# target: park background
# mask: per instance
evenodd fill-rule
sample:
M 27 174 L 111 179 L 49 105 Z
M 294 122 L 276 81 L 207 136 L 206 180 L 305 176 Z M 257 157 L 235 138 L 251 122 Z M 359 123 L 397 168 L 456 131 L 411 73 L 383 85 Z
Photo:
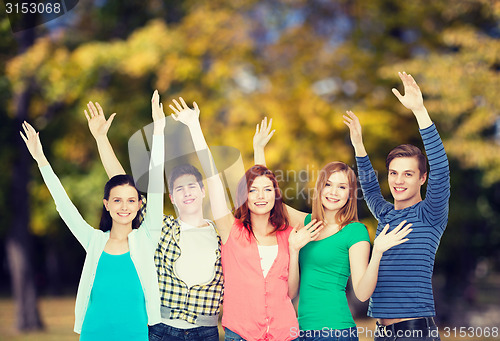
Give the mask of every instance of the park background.
M 201 121 L 209 145 L 232 146 L 240 150 L 246 168 L 252 165 L 252 138 L 255 126 L 266 115 L 273 118 L 274 135 L 266 150 L 268 167 L 283 174 L 280 184 L 282 190 L 288 189 L 287 202 L 298 209 L 311 210 L 300 192 L 313 186 L 317 170 L 329 161 L 338 160 L 354 165 L 353 151 L 341 114 L 352 109 L 362 121 L 365 142 L 386 198 L 391 197 L 386 183 L 385 156 L 392 147 L 405 142 L 423 146 L 414 117 L 391 93 L 392 86 L 402 90 L 397 71 L 411 73 L 423 91 L 425 104 L 442 137 L 450 161 L 452 190 L 449 222 L 436 257 L 434 284 L 438 324 L 442 327 L 500 327 L 500 1 L 490 0 L 355 0 L 213 0 L 209 1 L 141 0 L 82 0 L 60 18 L 14 34 L 2 3 L 0 17 L 0 215 L 0 340 L 77 340 L 77 335 L 72 332 L 74 300 L 85 253 L 58 215 L 34 161 L 30 157 L 18 133 L 23 119 L 31 122 L 40 134 L 46 155 L 76 206 L 91 225 L 98 226 L 103 186 L 107 179 L 83 113 L 89 101 L 99 101 L 107 115 L 117 112 L 108 136 L 126 170 L 130 170 L 127 139 L 151 121 L 150 96 L 158 88 L 165 107 L 178 95 L 201 106 Z M 366 320 L 366 306 L 349 296 L 357 324 L 373 326 L 373 320 Z M 362 199 L 359 203 L 360 219 L 367 225 L 372 239 L 376 224 Z M 462 339 L 457 330 L 457 339 L 481 340 L 476 334 Z M 305 169 L 308 176 L 298 179 L 297 174 Z M 166 201 L 166 213 L 174 213 Z

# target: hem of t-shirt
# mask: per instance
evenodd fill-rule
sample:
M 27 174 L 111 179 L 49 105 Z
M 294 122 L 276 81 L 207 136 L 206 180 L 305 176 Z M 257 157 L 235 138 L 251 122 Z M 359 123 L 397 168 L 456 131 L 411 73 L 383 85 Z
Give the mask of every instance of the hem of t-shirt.
M 192 328 L 197 327 L 204 327 L 217 326 L 218 324 L 219 317 L 219 313 L 218 313 L 214 315 L 210 315 L 198 314 L 194 323 Z M 162 322 L 161 323 L 168 325 L 162 321 L 168 319 L 169 319 L 172 310 L 168 307 L 162 305 L 160 311 L 161 309 L 161 318 Z M 179 320 L 184 320 L 182 319 L 176 319 Z M 185 321 L 188 323 L 190 322 Z
M 435 317 L 437 313 L 433 312 L 427 312 L 423 313 L 419 313 L 415 314 L 416 313 L 408 314 L 404 314 L 390 315 L 379 315 L 375 316 L 374 314 L 369 314 L 368 312 L 367 316 L 378 319 L 401 319 L 412 318 L 431 317 Z
M 351 323 L 347 324 L 337 325 L 332 326 L 326 325 L 319 328 L 304 328 L 299 325 L 299 329 L 302 331 L 314 331 L 333 330 L 337 330 L 348 329 L 356 326 L 355 322 L 352 322 L 352 325 Z

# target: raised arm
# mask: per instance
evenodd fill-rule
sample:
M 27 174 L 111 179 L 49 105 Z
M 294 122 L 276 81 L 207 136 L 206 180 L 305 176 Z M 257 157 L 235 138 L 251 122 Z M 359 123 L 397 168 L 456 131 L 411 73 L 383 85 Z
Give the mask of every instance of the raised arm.
M 344 123 L 348 126 L 350 133 L 350 137 L 352 145 L 355 151 L 355 157 L 363 157 L 367 156 L 367 153 L 363 143 L 362 134 L 362 130 L 360 122 L 357 116 L 351 111 L 346 111 L 347 115 L 343 115 Z
M 362 302 L 368 300 L 373 293 L 377 284 L 380 261 L 384 252 L 395 246 L 408 241 L 406 237 L 412 230 L 410 228 L 412 224 L 405 225 L 406 221 L 402 221 L 398 226 L 388 233 L 389 225 L 388 223 L 375 240 L 372 254 L 369 264 L 368 259 L 370 250 L 370 246 L 369 242 L 361 241 L 353 245 L 349 249 L 349 257 L 353 289 L 356 296 Z
M 90 102 L 87 105 L 89 111 L 87 114 L 87 110 L 83 110 L 88 121 L 89 128 L 97 143 L 99 153 L 102 163 L 109 178 L 111 178 L 116 175 L 125 174 L 125 172 L 122 166 L 118 160 L 110 143 L 107 136 L 107 133 L 116 113 L 114 113 L 106 120 L 102 109 L 98 102 L 94 103 Z
M 268 124 L 267 117 L 265 117 L 261 122 L 260 127 L 257 123 L 255 134 L 253 138 L 254 158 L 254 163 L 266 166 L 265 155 L 265 148 L 267 144 L 273 135 L 276 130 L 271 130 L 272 123 L 272 119 L 270 119 Z M 285 204 L 290 221 L 291 226 L 304 226 L 304 220 L 308 213 L 297 210 Z
M 440 136 L 427 111 L 423 103 L 423 97 L 419 87 L 412 76 L 404 72 L 399 74 L 404 86 L 405 95 L 402 97 L 398 90 L 392 89 L 395 95 L 404 106 L 412 111 L 417 120 L 429 163 L 430 168 L 428 176 L 428 183 L 423 208 L 429 212 L 427 216 L 433 226 L 437 226 L 441 229 L 444 229 L 448 218 L 448 209 L 450 193 L 450 178 L 449 163 Z
M 164 187 L 164 130 L 166 122 L 162 104 L 160 102 L 158 91 L 155 89 L 151 101 L 152 105 L 153 133 L 149 171 L 149 176 L 147 198 L 148 205 L 144 220 L 144 225 L 149 231 L 155 248 L 160 238 L 162 227 L 163 209 Z
M 44 154 L 41 142 L 38 134 L 32 126 L 28 123 L 24 121 L 23 126 L 24 135 L 20 132 L 21 136 L 25 143 L 30 153 L 37 163 L 43 178 L 56 204 L 57 211 L 70 230 L 75 236 L 84 248 L 87 251 L 92 234 L 98 232 L 94 228 L 87 224 L 69 198 L 62 185 L 52 169 Z
M 254 163 L 257 165 L 262 165 L 266 166 L 265 153 L 265 147 L 273 135 L 275 130 L 271 131 L 272 123 L 272 117 L 269 121 L 269 125 L 267 122 L 267 116 L 262 121 L 259 127 L 259 124 L 256 125 L 256 131 L 253 138 L 254 158 Z
M 366 152 L 362 139 L 362 131 L 360 122 L 357 116 L 351 111 L 347 111 L 347 116 L 343 115 L 344 123 L 349 127 L 351 142 L 355 150 L 356 159 L 358 171 L 358 178 L 360 182 L 365 201 L 373 215 L 378 219 L 384 210 L 391 205 L 391 204 L 384 200 L 376 174 Z
M 199 120 L 200 111 L 197 104 L 194 101 L 194 109 L 190 109 L 182 98 L 179 98 L 179 102 L 173 99 L 174 105 L 168 105 L 174 112 L 172 116 L 174 120 L 179 121 L 188 126 L 196 150 L 206 177 L 211 207 L 212 211 L 222 243 L 224 243 L 228 240 L 230 232 L 234 222 L 234 217 L 229 208 L 226 199 L 224 187 L 203 134 Z

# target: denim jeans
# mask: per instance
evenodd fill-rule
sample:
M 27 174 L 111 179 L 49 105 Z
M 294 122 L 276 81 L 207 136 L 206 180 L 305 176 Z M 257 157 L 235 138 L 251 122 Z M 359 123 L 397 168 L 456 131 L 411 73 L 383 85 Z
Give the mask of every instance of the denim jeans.
M 162 323 L 160 323 L 149 327 L 149 341 L 218 341 L 219 339 L 218 329 L 217 326 L 209 327 L 197 327 L 189 329 L 181 329 L 172 327 Z
M 303 336 L 299 339 L 302 341 L 358 341 L 357 327 L 350 327 L 352 328 L 340 329 L 333 329 L 313 330 L 301 331 Z
M 432 325 L 428 325 L 426 328 L 420 328 L 416 329 L 411 327 L 404 330 L 395 330 L 389 326 L 385 328 L 377 324 L 376 337 L 375 335 L 374 341 L 440 341 L 438 330 L 438 326 L 437 328 L 432 321 Z
M 225 328 L 225 336 L 224 341 L 247 341 L 244 339 L 239 335 L 232 331 L 228 328 Z M 294 341 L 299 340 L 297 339 L 293 340 L 291 341 Z

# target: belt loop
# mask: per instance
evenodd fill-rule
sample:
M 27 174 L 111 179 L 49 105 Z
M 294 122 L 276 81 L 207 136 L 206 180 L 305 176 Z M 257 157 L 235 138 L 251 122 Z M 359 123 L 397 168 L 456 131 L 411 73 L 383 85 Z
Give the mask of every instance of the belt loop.
M 386 335 L 386 326 L 381 324 L 377 321 L 376 322 L 377 330 L 379 334 L 379 337 L 384 337 L 385 339 Z

